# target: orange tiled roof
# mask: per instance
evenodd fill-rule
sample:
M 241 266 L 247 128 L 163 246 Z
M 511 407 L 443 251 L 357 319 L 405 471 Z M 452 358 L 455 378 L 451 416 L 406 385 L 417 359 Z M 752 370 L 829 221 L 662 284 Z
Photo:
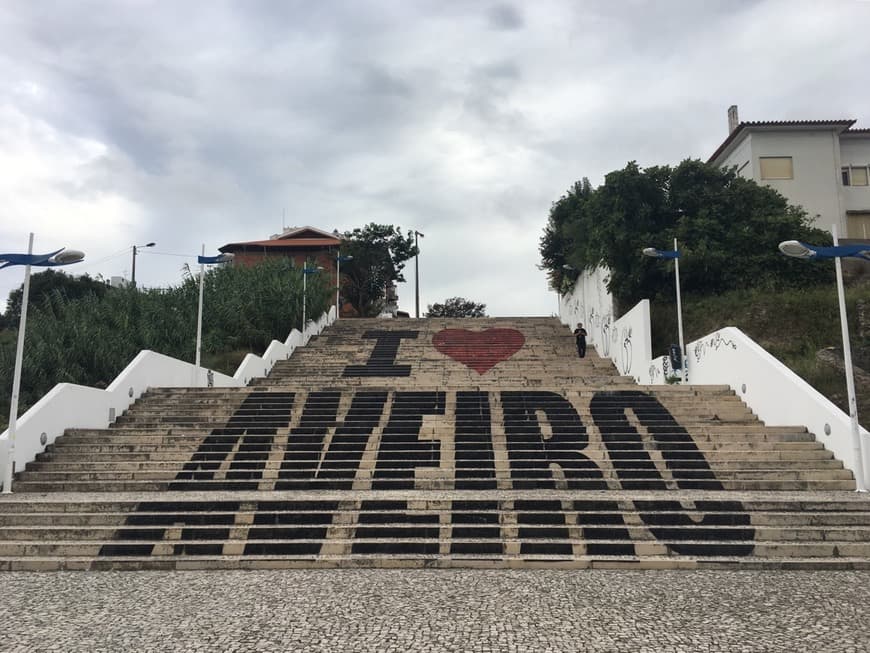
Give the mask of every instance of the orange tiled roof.
M 223 252 L 238 250 L 277 249 L 305 249 L 320 248 L 340 245 L 341 241 L 337 239 L 325 238 L 297 238 L 295 239 L 272 239 L 257 241 L 252 241 L 233 243 L 229 243 L 218 249 Z

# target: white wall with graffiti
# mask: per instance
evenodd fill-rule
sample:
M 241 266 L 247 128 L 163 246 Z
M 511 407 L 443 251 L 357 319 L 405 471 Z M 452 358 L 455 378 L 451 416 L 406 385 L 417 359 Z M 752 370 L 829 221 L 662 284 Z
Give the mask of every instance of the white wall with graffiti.
M 618 320 L 614 320 L 613 299 L 606 287 L 610 272 L 606 268 L 600 267 L 592 272 L 584 272 L 578 279 L 573 291 L 560 298 L 560 320 L 573 330 L 578 324 L 583 324 L 588 333 L 587 341 L 600 356 L 611 359 L 620 373 L 634 378 L 636 382 L 646 382 L 648 366 L 652 356 L 649 300 L 643 300 Z
M 797 425 L 805 427 L 850 470 L 854 471 L 860 463 L 866 480 L 870 469 L 867 453 L 870 448 L 870 433 L 861 427 L 859 436 L 863 441 L 864 460 L 861 460 L 858 443 L 853 439 L 850 417 L 736 327 L 726 327 L 687 344 L 689 384 L 728 384 L 761 420 L 770 425 Z M 662 383 L 662 376 L 667 374 L 668 361 L 665 356 L 651 361 L 647 383 Z
M 572 292 L 560 297 L 560 316 L 562 323 L 568 325 L 573 330 L 578 324 L 582 323 L 588 332 L 587 343 L 595 346 L 610 339 L 610 327 L 613 320 L 613 299 L 606 286 L 609 279 L 609 270 L 604 267 L 600 267 L 593 271 L 582 273 L 578 279 Z
M 861 447 L 853 438 L 850 417 L 736 327 L 726 327 L 687 344 L 685 363 L 690 384 L 729 385 L 760 419 L 769 425 L 804 426 L 850 470 L 864 469 L 864 479 L 870 479 L 870 432 L 860 428 Z M 680 372 L 675 373 L 668 356 L 652 357 L 649 300 L 643 300 L 618 320 L 614 320 L 613 301 L 606 289 L 608 270 L 601 268 L 580 277 L 573 291 L 560 299 L 561 322 L 572 329 L 582 322 L 589 333 L 588 340 L 599 355 L 611 359 L 621 374 L 631 376 L 640 384 L 656 385 L 676 381 Z

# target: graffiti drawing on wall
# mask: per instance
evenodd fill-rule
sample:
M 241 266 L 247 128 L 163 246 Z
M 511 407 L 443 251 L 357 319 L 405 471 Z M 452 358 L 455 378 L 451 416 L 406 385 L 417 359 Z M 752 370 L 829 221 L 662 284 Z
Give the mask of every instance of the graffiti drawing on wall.
M 627 375 L 631 375 L 633 353 L 632 348 L 632 328 L 629 326 L 622 329 L 622 340 L 621 361 L 622 359 L 621 370 L 622 374 Z
M 730 340 L 723 338 L 720 332 L 716 332 L 712 337 L 707 340 L 701 340 L 696 343 L 694 349 L 694 353 L 696 361 L 700 362 L 706 355 L 710 351 L 717 351 L 724 348 L 725 349 L 737 350 L 737 344 Z

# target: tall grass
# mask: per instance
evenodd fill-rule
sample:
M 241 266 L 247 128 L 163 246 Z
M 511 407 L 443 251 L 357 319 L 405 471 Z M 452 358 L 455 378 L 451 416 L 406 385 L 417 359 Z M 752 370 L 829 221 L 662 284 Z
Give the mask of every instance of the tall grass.
M 836 289 L 831 283 L 802 289 L 773 292 L 754 289 L 738 290 L 720 295 L 700 298 L 688 296 L 683 298 L 685 339 L 687 343 L 725 326 L 738 327 L 768 351 L 841 408 L 847 410 L 844 374 L 816 358 L 816 353 L 825 348 L 843 349 Z M 846 288 L 846 302 L 853 356 L 857 365 L 870 370 L 870 309 L 870 284 L 862 283 Z M 674 303 L 656 301 L 651 306 L 653 356 L 665 355 L 669 345 L 677 341 L 676 311 Z M 857 391 L 860 416 L 870 408 L 870 388 L 858 384 Z
M 68 382 L 105 388 L 141 349 L 148 349 L 189 362 L 194 362 L 198 292 L 198 275 L 189 277 L 177 286 L 166 289 L 114 288 L 100 297 L 93 294 L 71 301 L 57 292 L 29 309 L 23 362 L 19 412 L 34 403 L 57 383 Z M 272 339 L 283 340 L 292 328 L 302 329 L 302 273 L 285 259 L 274 258 L 252 267 L 221 267 L 206 272 L 204 288 L 203 355 L 205 361 L 213 360 L 229 367 L 247 351 L 261 353 Z M 0 338 L 0 427 L 5 428 L 11 393 L 15 347 L 14 332 Z M 307 315 L 315 319 L 328 309 L 333 295 L 329 279 L 321 275 L 311 275 L 307 282 Z

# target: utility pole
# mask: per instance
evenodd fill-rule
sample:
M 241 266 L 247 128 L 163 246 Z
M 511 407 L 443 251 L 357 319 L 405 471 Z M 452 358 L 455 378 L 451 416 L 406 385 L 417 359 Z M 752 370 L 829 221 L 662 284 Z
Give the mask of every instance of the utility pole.
M 415 317 L 420 318 L 419 284 L 419 259 L 418 236 L 421 238 L 425 235 L 416 230 L 414 231 L 415 241 L 415 251 L 416 249 L 415 258 Z
M 137 247 L 153 247 L 157 243 L 151 242 L 144 245 L 139 246 L 135 245 L 132 246 L 132 261 L 131 280 L 131 284 L 134 288 L 136 285 L 136 265 Z

